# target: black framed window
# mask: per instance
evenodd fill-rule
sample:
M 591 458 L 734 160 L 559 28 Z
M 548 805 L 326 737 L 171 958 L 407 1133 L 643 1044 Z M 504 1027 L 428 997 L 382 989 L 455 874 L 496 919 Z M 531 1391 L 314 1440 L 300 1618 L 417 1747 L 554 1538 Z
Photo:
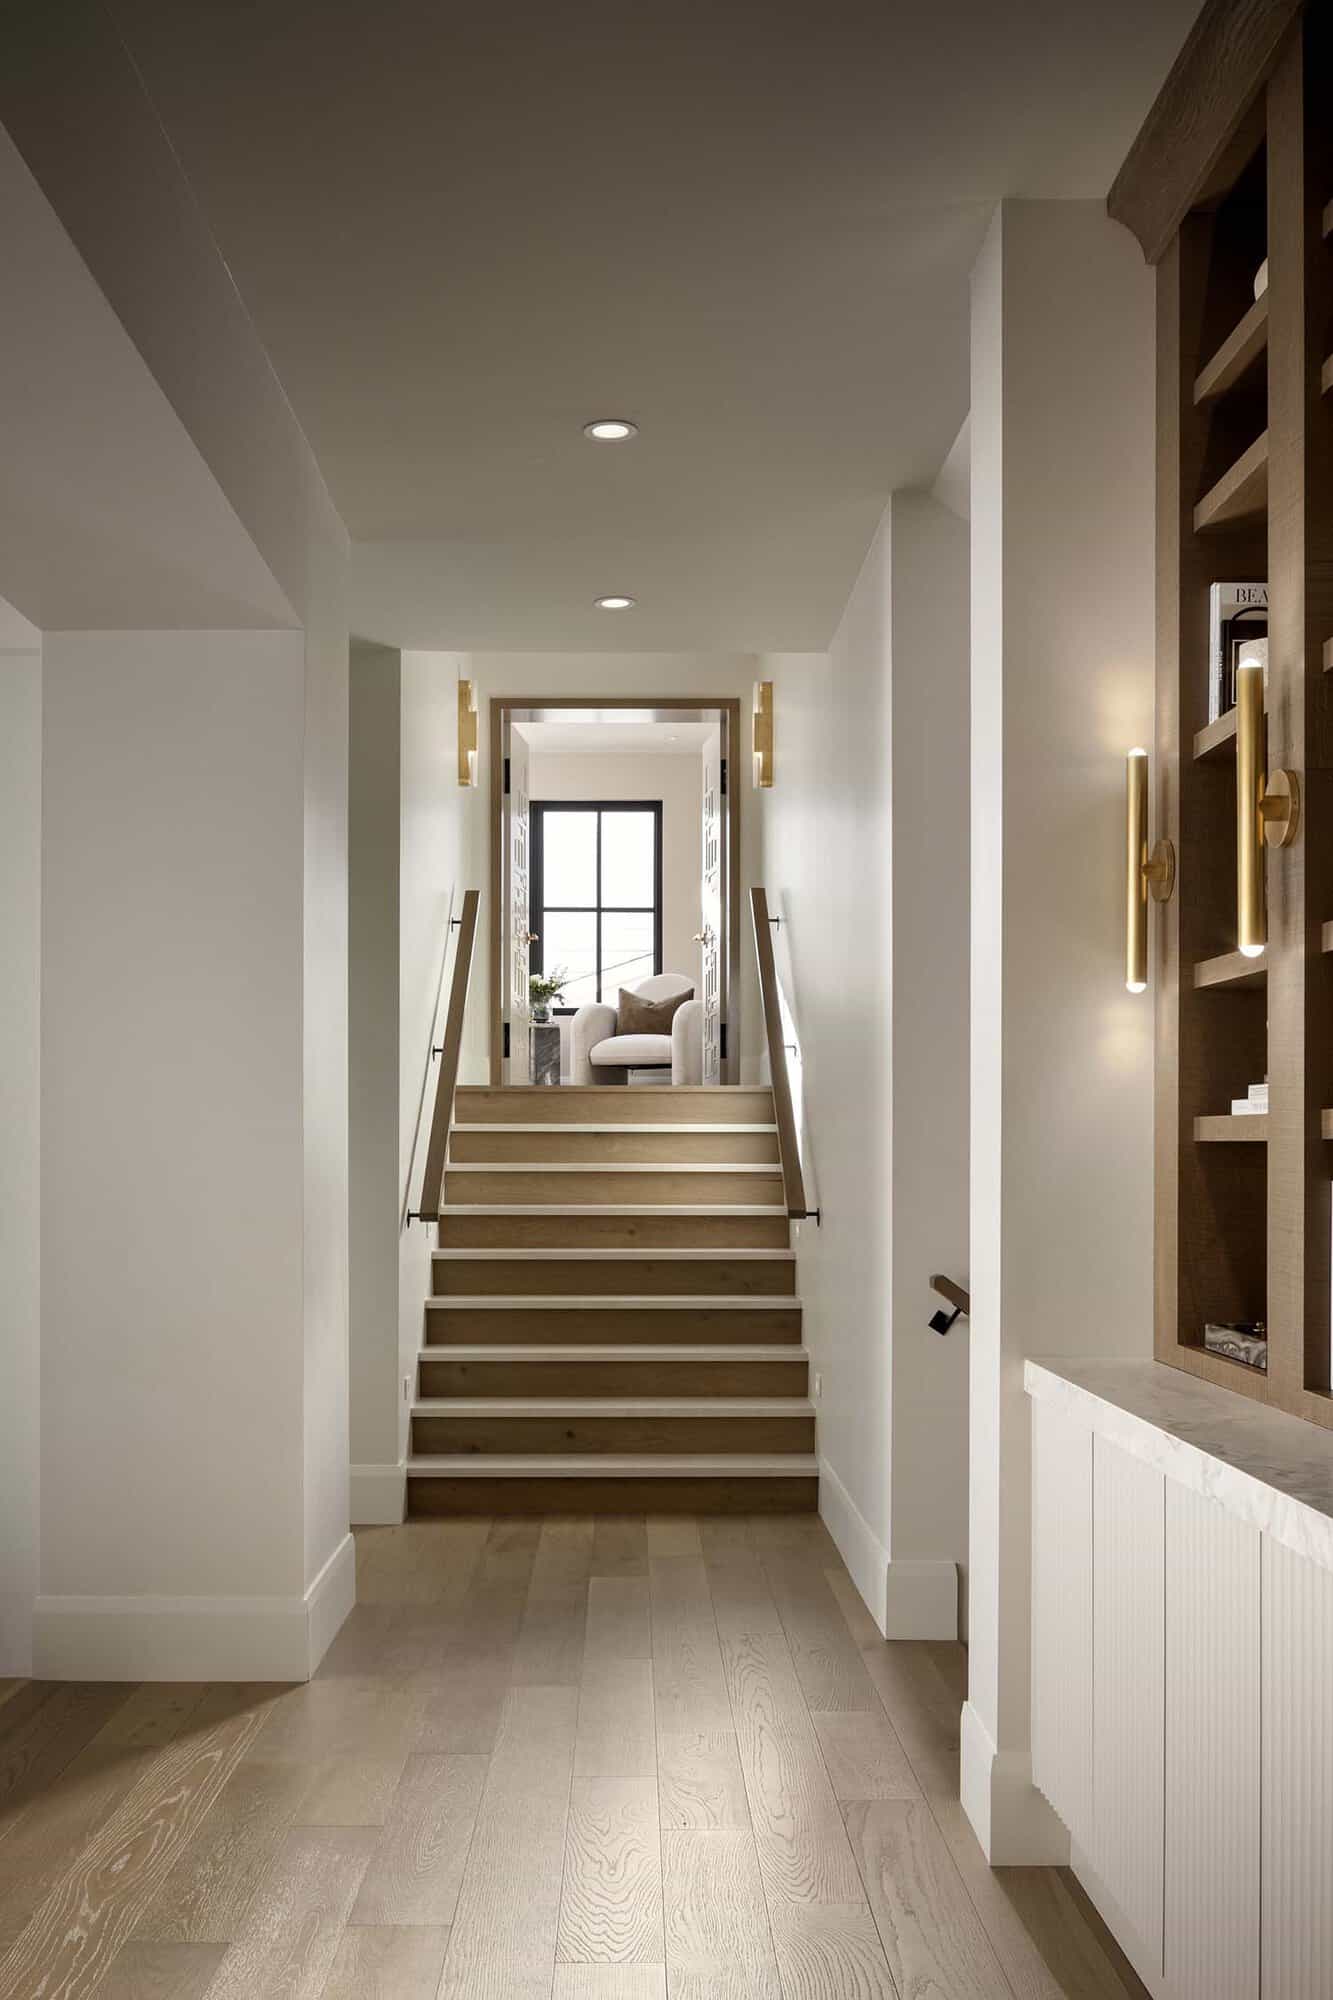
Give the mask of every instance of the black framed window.
M 569 973 L 560 1012 L 571 1012 L 593 1000 L 614 1005 L 619 989 L 662 971 L 662 802 L 534 802 L 532 803 L 530 870 L 532 943 L 529 962 L 533 972 L 562 967 Z

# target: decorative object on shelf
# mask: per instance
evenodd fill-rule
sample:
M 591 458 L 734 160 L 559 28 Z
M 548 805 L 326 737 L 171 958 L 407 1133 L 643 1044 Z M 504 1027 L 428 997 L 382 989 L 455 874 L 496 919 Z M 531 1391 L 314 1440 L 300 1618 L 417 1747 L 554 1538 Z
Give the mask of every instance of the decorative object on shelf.
M 1252 1083 L 1245 1098 L 1231 1100 L 1231 1114 L 1235 1116 L 1256 1115 L 1266 1115 L 1269 1109 L 1268 1092 L 1268 1085 L 1266 1081 L 1260 1083 Z
M 478 714 L 475 682 L 468 680 L 459 680 L 458 686 L 458 784 L 462 787 L 475 787 L 477 782 L 478 735 Z
M 1294 840 L 1300 821 L 1300 787 L 1295 773 L 1286 770 L 1266 771 L 1263 666 L 1243 660 L 1236 672 L 1237 923 L 1239 952 L 1248 957 L 1258 957 L 1266 946 L 1264 844 L 1287 846 Z
M 530 1080 L 533 1085 L 558 1087 L 561 1082 L 561 1032 L 559 1024 L 555 1022 L 533 1024 L 529 1039 Z
M 1268 1345 L 1265 1324 L 1261 1322 L 1209 1323 L 1204 1327 L 1204 1345 L 1207 1351 L 1239 1362 L 1266 1373 L 1268 1366 Z
M 756 788 L 772 788 L 774 781 L 774 731 L 773 686 L 771 681 L 755 683 L 753 706 L 753 766 L 754 784 Z
M 1148 752 L 1137 746 L 1126 755 L 1126 988 L 1133 994 L 1146 991 L 1148 955 L 1147 912 L 1149 892 L 1159 903 L 1170 899 L 1175 882 L 1175 858 L 1173 845 L 1163 838 L 1148 851 L 1147 798 Z
M 552 1003 L 560 999 L 570 974 L 563 968 L 558 968 L 550 974 L 534 973 L 529 974 L 529 995 L 533 1022 L 543 1024 L 549 1022 Z
M 1260 661 L 1267 670 L 1268 588 L 1266 581 L 1213 582 L 1209 591 L 1209 721 L 1215 721 L 1235 706 L 1235 673 L 1242 660 Z
M 1269 275 L 1269 262 L 1266 256 L 1258 266 L 1253 283 L 1253 295 L 1256 301 L 1264 295 L 1268 289 Z

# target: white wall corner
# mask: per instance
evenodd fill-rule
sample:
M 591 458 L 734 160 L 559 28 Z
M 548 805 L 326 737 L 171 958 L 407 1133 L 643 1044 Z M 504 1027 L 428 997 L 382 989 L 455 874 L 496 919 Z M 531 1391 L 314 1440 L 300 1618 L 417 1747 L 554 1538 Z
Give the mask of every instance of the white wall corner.
M 882 1627 L 886 1639 L 958 1641 L 959 1633 L 958 1564 L 944 1559 L 904 1559 L 888 1558 L 885 1592 L 885 1615 Z
M 355 1548 L 348 1532 L 302 1597 L 41 1596 L 37 1601 L 34 1623 L 34 1672 L 37 1678 L 56 1680 L 299 1682 L 309 1680 L 355 1602 Z
M 819 1512 L 842 1557 L 851 1578 L 881 1633 L 886 1631 L 886 1581 L 889 1563 L 888 1553 L 867 1522 L 827 1459 L 821 1457 L 819 1469 Z
M 1070 1837 L 1064 1824 L 1032 1782 L 1030 1758 L 1026 1751 L 1000 1752 L 975 1706 L 969 1701 L 963 1705 L 960 1729 L 960 1797 L 965 1811 L 990 1866 L 1065 1866 L 1070 1861 Z
M 401 1524 L 405 1517 L 406 1479 L 405 1464 L 401 1461 L 391 1464 L 352 1464 L 350 1468 L 350 1518 L 353 1526 L 381 1526 Z

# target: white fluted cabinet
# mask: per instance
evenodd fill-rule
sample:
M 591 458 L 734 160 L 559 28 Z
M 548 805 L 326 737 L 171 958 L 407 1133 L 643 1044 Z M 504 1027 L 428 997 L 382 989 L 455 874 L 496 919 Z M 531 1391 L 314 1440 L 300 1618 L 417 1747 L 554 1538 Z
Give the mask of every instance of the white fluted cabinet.
M 1069 1362 L 1027 1363 L 1033 1422 L 1032 1763 L 1034 1781 L 1070 1829 L 1075 1868 L 1151 1992 L 1162 2000 L 1330 2000 L 1333 1995 L 1333 1435 L 1152 1362 Z

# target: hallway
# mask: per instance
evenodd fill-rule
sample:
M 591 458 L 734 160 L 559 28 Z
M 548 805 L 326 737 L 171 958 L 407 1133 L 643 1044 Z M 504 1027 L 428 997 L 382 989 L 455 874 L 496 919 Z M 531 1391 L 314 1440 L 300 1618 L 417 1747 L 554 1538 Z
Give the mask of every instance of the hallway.
M 714 2000 L 1119 2000 L 1142 1991 L 1063 1870 L 987 1870 L 957 1801 L 957 1717 L 965 1677 L 961 1647 L 881 1642 L 817 1518 L 553 1518 L 423 1522 L 358 1533 L 358 1603 L 312 1684 L 298 1688 L 13 1684 L 0 1705 L 0 1994 L 7 2000 L 241 2000 Z

